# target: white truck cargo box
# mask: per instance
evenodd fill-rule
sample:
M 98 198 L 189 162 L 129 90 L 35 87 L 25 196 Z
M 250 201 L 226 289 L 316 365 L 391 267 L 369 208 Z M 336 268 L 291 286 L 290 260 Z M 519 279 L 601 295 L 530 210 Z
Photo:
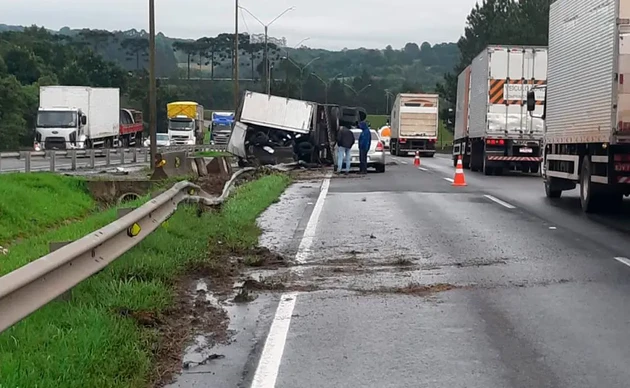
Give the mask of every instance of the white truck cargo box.
M 606 142 L 615 143 L 623 140 L 614 135 L 618 128 L 622 139 L 628 142 L 630 131 L 630 87 L 625 86 L 624 80 L 630 75 L 630 2 L 617 0 L 605 1 L 583 0 L 559 0 L 550 5 L 549 45 L 553 48 L 549 56 L 549 82 L 547 88 L 547 100 L 546 141 L 556 143 L 571 143 Z
M 89 92 L 89 110 L 87 114 L 87 129 L 86 134 L 89 138 L 96 139 L 104 137 L 118 136 L 120 128 L 120 91 L 116 88 L 90 88 Z
M 531 117 L 528 113 L 526 104 L 527 92 L 537 85 L 545 85 L 547 78 L 547 47 L 498 46 L 489 46 L 474 59 L 471 65 L 471 70 L 469 116 L 469 137 L 474 138 L 492 137 L 541 139 L 544 131 L 544 124 L 542 119 Z M 537 95 L 537 102 L 538 106 L 535 114 L 542 114 L 545 94 L 543 89 Z
M 304 134 L 309 134 L 313 118 L 316 112 L 316 104 L 311 102 L 264 94 L 250 91 L 246 91 L 240 116 L 239 121 L 246 124 L 261 126 Z
M 435 94 L 412 94 L 404 93 L 398 95 L 394 104 L 397 117 L 392 117 L 392 127 L 391 125 L 392 136 L 398 138 L 431 137 L 437 137 L 439 118 L 439 96 Z
M 470 84 L 471 66 L 469 65 L 458 75 L 456 111 L 455 114 L 454 140 L 458 140 L 468 136 L 469 124 L 469 112 L 470 90 Z

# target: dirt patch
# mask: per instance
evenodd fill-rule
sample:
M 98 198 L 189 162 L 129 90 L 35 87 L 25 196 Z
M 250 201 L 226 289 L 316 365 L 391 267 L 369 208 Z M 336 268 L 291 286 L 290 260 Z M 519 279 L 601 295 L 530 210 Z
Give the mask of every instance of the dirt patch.
M 199 177 L 197 184 L 206 192 L 212 195 L 219 196 L 222 194 L 225 183 L 230 179 L 220 175 L 207 175 L 209 176 Z
M 162 387 L 172 382 L 176 375 L 187 365 L 182 365 L 182 355 L 189 340 L 195 333 L 207 333 L 211 329 L 213 345 L 220 343 L 227 343 L 229 336 L 227 331 L 229 322 L 229 318 L 223 309 L 206 300 L 199 295 L 195 298 L 193 290 L 194 278 L 185 276 L 179 283 L 176 293 L 175 302 L 172 307 L 158 315 L 150 313 L 139 312 L 130 314 L 142 326 L 156 327 L 156 334 L 159 338 L 153 352 L 155 359 L 155 365 L 151 387 Z
M 282 255 L 271 251 L 265 247 L 256 247 L 238 254 L 242 257 L 242 263 L 249 267 L 253 267 L 263 269 L 272 269 L 280 267 L 286 267 L 290 265 L 289 261 Z
M 374 293 L 395 294 L 399 294 L 419 296 L 425 296 L 436 293 L 443 292 L 459 288 L 458 286 L 446 283 L 441 283 L 426 285 L 415 283 L 409 283 L 408 285 L 401 287 L 383 287 L 368 291 L 362 290 L 355 290 L 361 293 Z

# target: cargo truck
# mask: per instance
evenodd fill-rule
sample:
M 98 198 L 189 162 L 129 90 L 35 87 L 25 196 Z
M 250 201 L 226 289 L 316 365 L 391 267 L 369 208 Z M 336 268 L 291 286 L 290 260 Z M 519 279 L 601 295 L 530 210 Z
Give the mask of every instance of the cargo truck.
M 234 112 L 212 112 L 212 121 L 210 130 L 211 132 L 211 140 L 212 144 L 219 145 L 226 145 L 229 140 L 234 122 Z
M 463 167 L 470 168 L 470 158 L 471 152 L 469 137 L 469 112 L 470 90 L 471 66 L 469 65 L 458 75 L 457 92 L 457 98 L 455 110 L 454 141 L 453 139 L 453 165 L 456 166 L 458 158 L 462 157 Z
M 513 169 L 528 173 L 539 173 L 542 157 L 542 142 L 544 123 L 542 119 L 528 115 L 527 102 L 528 92 L 535 87 L 546 84 L 547 75 L 547 47 L 499 46 L 488 46 L 475 58 L 470 66 L 470 80 L 468 85 L 466 70 L 459 76 L 458 89 L 460 93 L 458 99 L 463 98 L 460 109 L 460 121 L 458 125 L 456 111 L 456 142 L 459 146 L 457 154 L 454 147 L 454 163 L 459 154 L 468 155 L 468 167 L 473 171 L 483 171 L 484 175 L 500 174 Z M 544 95 L 537 94 L 536 111 L 542 113 Z M 467 119 L 463 116 L 468 109 Z M 467 93 L 470 97 L 466 103 Z
M 168 133 L 171 145 L 189 145 L 202 144 L 204 139 L 205 130 L 204 121 L 204 110 L 203 106 L 195 102 L 185 101 L 173 102 L 167 104 Z
M 136 136 L 142 136 L 142 123 L 137 125 L 134 114 L 130 111 L 120 111 L 119 88 L 96 88 L 80 86 L 46 86 L 40 88 L 39 108 L 37 114 L 34 145 L 36 149 L 78 149 L 100 147 L 111 148 L 118 145 L 121 131 L 128 143 L 133 139 L 134 145 Z
M 422 155 L 432 157 L 435 153 L 435 147 L 438 135 L 439 117 L 439 96 L 435 94 L 418 94 L 404 93 L 397 95 L 391 112 L 390 141 L 390 154 L 398 156 L 418 152 Z
M 630 2 L 619 0 L 614 0 L 595 3 L 591 0 L 559 0 L 550 5 L 549 26 L 549 76 L 546 88 L 544 110 L 542 114 L 538 113 L 539 101 L 535 92 L 529 92 L 527 104 L 532 116 L 544 118 L 545 122 L 543 178 L 546 195 L 550 198 L 559 198 L 563 191 L 575 189 L 580 183 L 580 200 L 582 209 L 586 212 L 595 212 L 620 206 L 624 195 L 630 194 L 630 88 L 625 83 L 625 76 L 630 74 Z

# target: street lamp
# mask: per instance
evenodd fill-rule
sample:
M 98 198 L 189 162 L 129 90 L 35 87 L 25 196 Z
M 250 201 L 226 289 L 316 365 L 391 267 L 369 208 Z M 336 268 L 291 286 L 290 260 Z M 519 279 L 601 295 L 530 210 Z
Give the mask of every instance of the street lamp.
M 371 84 L 369 84 L 364 87 L 358 91 L 357 91 L 351 86 L 347 84 L 344 84 L 344 86 L 345 86 L 354 92 L 357 97 L 360 96 L 358 95 L 367 89 L 367 88 L 371 87 Z
M 343 74 L 341 73 L 340 73 L 336 75 L 330 80 L 327 82 L 314 72 L 310 73 L 314 76 L 324 84 L 325 90 L 325 104 L 328 104 L 328 92 L 330 83 L 335 80 L 340 76 Z
M 297 68 L 299 69 L 300 73 L 300 99 L 304 98 L 303 97 L 303 73 L 306 68 L 314 62 L 319 59 L 321 57 L 317 57 L 313 59 L 305 65 L 301 66 L 291 59 L 291 58 L 287 57 L 283 57 L 282 60 L 287 60 L 291 63 Z
M 293 6 L 289 7 L 277 16 L 267 24 L 264 23 L 257 17 L 247 9 L 241 6 L 239 8 L 246 12 L 262 25 L 264 29 L 264 78 L 266 81 L 266 89 L 270 90 L 269 66 L 268 61 L 268 27 L 272 25 L 278 19 L 288 12 L 293 10 L 296 8 Z

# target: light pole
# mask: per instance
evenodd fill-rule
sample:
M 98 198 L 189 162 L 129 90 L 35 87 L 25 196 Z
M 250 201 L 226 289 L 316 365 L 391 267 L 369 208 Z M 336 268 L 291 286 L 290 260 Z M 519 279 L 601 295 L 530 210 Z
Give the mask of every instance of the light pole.
M 157 151 L 157 93 L 155 67 L 156 48 L 155 43 L 155 0 L 149 0 L 149 72 L 149 78 L 150 82 L 149 89 L 149 118 L 150 152 L 152 164 L 152 169 L 155 170 L 157 163 L 156 159 Z
M 345 86 L 355 93 L 355 96 L 358 97 L 360 93 L 361 93 L 367 89 L 367 88 L 371 87 L 371 84 L 369 84 L 364 87 L 358 91 L 357 91 L 351 86 L 347 84 L 344 84 L 344 86 Z
M 264 78 L 266 82 L 266 89 L 269 90 L 270 88 L 269 67 L 268 62 L 268 29 L 272 24 L 286 13 L 295 9 L 294 6 L 289 7 L 277 16 L 267 24 L 264 23 L 246 8 L 242 6 L 239 8 L 246 12 L 262 25 L 264 29 L 264 59 L 263 57 L 264 65 Z
M 303 81 L 302 79 L 304 70 L 310 65 L 321 57 L 317 57 L 313 59 L 305 65 L 301 66 L 294 61 L 290 58 L 286 57 L 281 58 L 287 60 L 300 70 L 300 99 L 304 98 L 303 97 Z
M 336 75 L 330 80 L 327 82 L 319 76 L 314 72 L 310 73 L 314 76 L 324 84 L 325 90 L 325 104 L 328 104 L 328 96 L 329 86 L 331 82 L 337 79 L 342 73 L 340 73 Z

